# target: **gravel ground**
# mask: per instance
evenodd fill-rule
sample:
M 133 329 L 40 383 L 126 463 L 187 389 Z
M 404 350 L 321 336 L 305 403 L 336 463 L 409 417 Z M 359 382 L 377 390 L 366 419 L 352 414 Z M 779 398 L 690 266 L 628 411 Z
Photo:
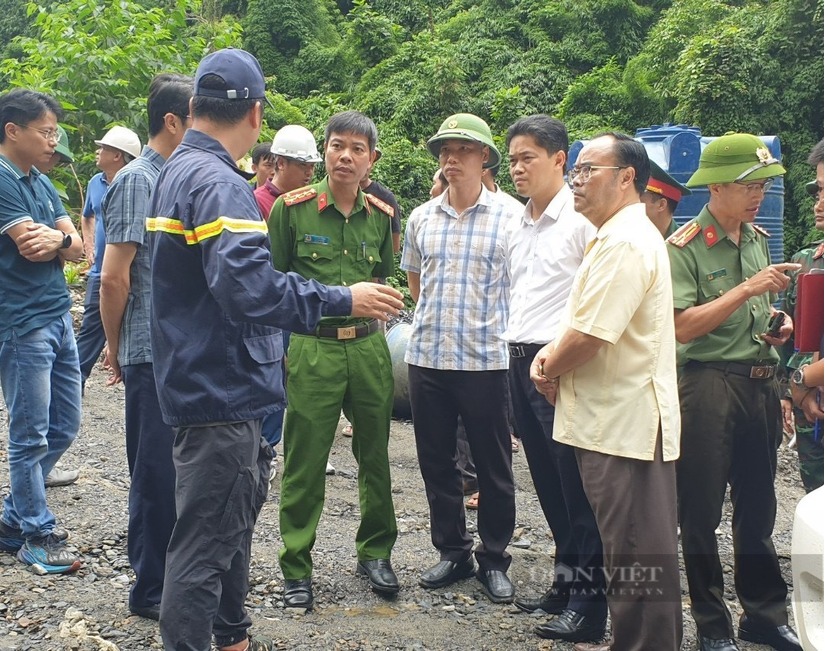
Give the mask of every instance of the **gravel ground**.
M 443 590 L 427 591 L 417 586 L 418 573 L 438 560 L 429 538 L 428 511 L 416 457 L 411 423 L 396 420 L 392 426 L 390 453 L 399 536 L 392 560 L 403 588 L 395 601 L 387 601 L 370 592 L 364 580 L 355 574 L 354 537 L 358 521 L 356 469 L 347 438 L 337 435 L 330 459 L 338 472 L 327 479 L 327 499 L 313 556 L 316 605 L 311 613 L 285 611 L 282 601 L 282 582 L 276 556 L 279 545 L 277 490 L 264 507 L 254 537 L 249 603 L 255 634 L 276 639 L 282 649 L 336 649 L 340 650 L 571 649 L 571 644 L 541 640 L 531 632 L 546 616 L 521 614 L 512 606 L 492 605 L 483 595 L 476 579 L 465 580 Z M 70 544 L 85 556 L 85 566 L 73 576 L 39 577 L 7 554 L 0 553 L 0 651 L 19 650 L 57 651 L 67 649 L 122 651 L 162 648 L 156 623 L 129 615 L 126 603 L 132 578 L 126 555 L 127 494 L 129 481 L 124 446 L 123 389 L 105 387 L 103 370 L 96 368 L 87 385 L 81 434 L 61 462 L 64 468 L 80 468 L 81 478 L 74 486 L 48 490 L 48 499 L 59 520 L 71 531 Z M 519 594 L 539 594 L 551 584 L 553 542 L 534 493 L 523 451 L 513 461 L 517 490 L 517 526 L 511 550 L 513 560 L 510 573 Z M 803 495 L 794 453 L 782 447 L 777 482 L 779 509 L 775 538 L 786 580 L 790 582 L 790 536 L 794 506 Z M 727 596 L 735 618 L 740 612 L 733 593 L 729 503 L 719 535 L 728 584 Z M 0 414 L 0 493 L 8 490 L 6 414 Z M 685 649 L 695 648 L 695 631 L 684 595 Z M 468 525 L 475 531 L 475 514 L 468 511 Z M 742 649 L 767 648 L 742 643 Z

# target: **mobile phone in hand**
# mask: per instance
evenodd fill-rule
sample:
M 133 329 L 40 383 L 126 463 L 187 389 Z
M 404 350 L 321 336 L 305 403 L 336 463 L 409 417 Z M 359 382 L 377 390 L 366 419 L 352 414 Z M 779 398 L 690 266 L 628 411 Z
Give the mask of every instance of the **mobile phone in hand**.
M 785 313 L 781 312 L 776 312 L 770 319 L 765 335 L 776 338 L 780 336 L 780 331 L 785 321 L 786 317 Z

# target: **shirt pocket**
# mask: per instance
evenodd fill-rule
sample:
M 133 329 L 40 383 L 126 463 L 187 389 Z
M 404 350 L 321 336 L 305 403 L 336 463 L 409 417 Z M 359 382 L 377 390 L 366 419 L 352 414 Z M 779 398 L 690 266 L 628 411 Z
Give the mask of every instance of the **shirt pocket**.
M 327 244 L 301 242 L 297 242 L 296 255 L 304 260 L 321 264 L 331 261 L 334 257 L 334 253 L 331 245 Z
M 736 287 L 737 284 L 734 278 L 727 276 L 721 276 L 711 280 L 705 279 L 701 279 L 699 283 L 699 299 L 700 304 L 704 304 L 709 303 L 723 296 Z M 746 302 L 736 309 L 725 321 L 722 325 L 739 323 L 745 318 L 748 312 L 748 303 Z
M 376 247 L 364 246 L 359 246 L 356 253 L 356 260 L 371 267 L 381 262 L 380 250 Z
M 243 337 L 243 341 L 247 351 L 252 359 L 259 364 L 270 364 L 278 362 L 283 358 L 284 353 L 282 333 L 275 334 Z

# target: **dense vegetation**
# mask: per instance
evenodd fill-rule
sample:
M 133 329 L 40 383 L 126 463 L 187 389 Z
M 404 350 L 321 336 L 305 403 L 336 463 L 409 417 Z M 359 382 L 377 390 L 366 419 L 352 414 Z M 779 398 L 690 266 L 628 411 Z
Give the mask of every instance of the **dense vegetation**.
M 80 154 L 79 175 L 83 180 L 93 173 L 93 139 L 112 123 L 128 124 L 145 134 L 143 106 L 148 80 L 160 70 L 192 72 L 204 52 L 228 45 L 242 46 L 257 54 L 268 77 L 274 109 L 266 109 L 265 139 L 285 123 L 303 123 L 320 136 L 326 119 L 334 111 L 351 107 L 364 111 L 377 122 L 384 156 L 374 175 L 395 191 L 407 212 L 425 198 L 435 163 L 422 145 L 449 113 L 470 111 L 487 118 L 499 143 L 515 118 L 537 111 L 556 115 L 566 122 L 574 140 L 610 127 L 633 133 L 636 128 L 668 122 L 698 125 L 706 136 L 737 129 L 780 136 L 787 168 L 786 251 L 796 250 L 810 234 L 811 204 L 802 187 L 812 174 L 804 161 L 812 145 L 823 135 L 823 0 L 427 0 L 64 0 L 49 6 L 0 0 L 0 43 L 6 43 L 0 71 L 8 85 L 23 85 L 51 92 L 65 104 L 74 152 Z M 70 187 L 71 202 L 78 206 L 77 191 Z

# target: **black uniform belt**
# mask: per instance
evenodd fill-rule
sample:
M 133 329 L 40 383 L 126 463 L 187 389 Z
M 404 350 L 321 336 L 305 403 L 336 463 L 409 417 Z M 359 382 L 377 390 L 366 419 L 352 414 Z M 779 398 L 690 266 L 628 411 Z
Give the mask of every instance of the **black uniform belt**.
M 752 364 L 733 362 L 707 362 L 691 361 L 690 365 L 699 365 L 704 367 L 722 371 L 750 378 L 763 380 L 773 378 L 776 374 L 778 365 L 775 363 L 756 363 Z
M 508 343 L 509 352 L 511 357 L 515 358 L 534 357 L 545 344 L 527 343 Z
M 349 340 L 361 338 L 369 335 L 379 330 L 381 324 L 377 319 L 373 319 L 368 322 L 358 324 L 350 326 L 338 327 L 319 327 L 316 331 L 316 336 L 323 338 L 328 338 L 340 340 Z

